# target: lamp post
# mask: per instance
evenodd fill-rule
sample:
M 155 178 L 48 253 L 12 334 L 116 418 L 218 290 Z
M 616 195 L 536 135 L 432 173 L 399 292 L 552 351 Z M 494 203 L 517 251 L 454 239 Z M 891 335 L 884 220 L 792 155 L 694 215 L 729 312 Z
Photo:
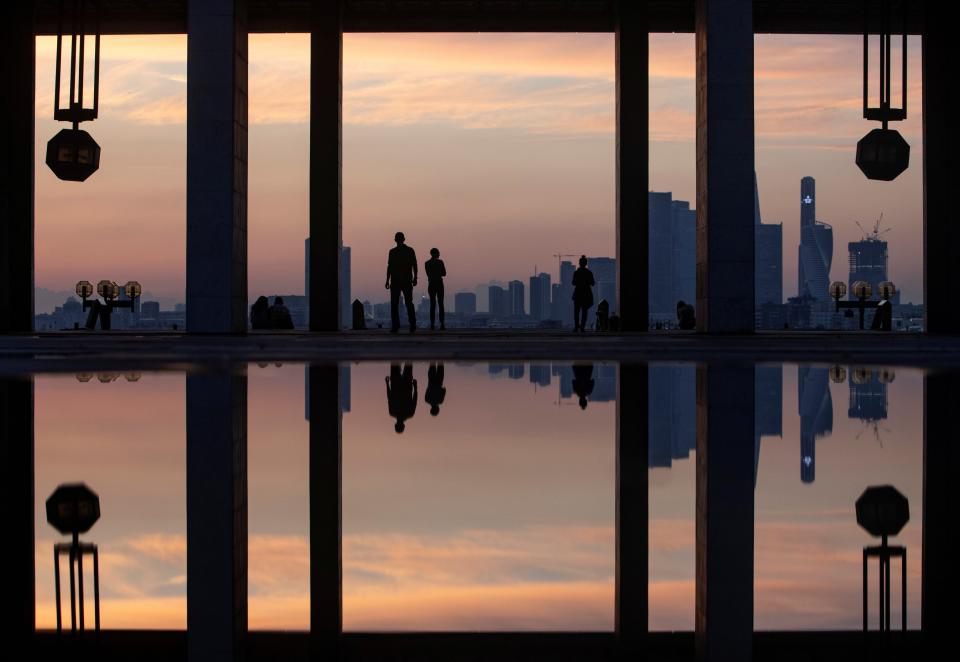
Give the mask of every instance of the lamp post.
M 888 544 L 888 537 L 897 535 L 909 520 L 909 506 L 907 498 L 895 488 L 889 485 L 868 487 L 856 501 L 856 513 L 857 523 L 873 536 L 881 538 L 881 544 L 877 546 L 867 546 L 863 548 L 863 631 L 868 631 L 868 559 L 875 555 L 879 560 L 879 630 L 886 632 L 890 631 L 890 563 L 892 558 L 897 557 L 901 558 L 901 629 L 906 632 L 907 626 L 907 551 L 905 546 L 892 546 Z
M 869 300 L 873 293 L 871 283 L 864 281 L 857 281 L 852 284 L 852 293 L 856 299 L 847 301 L 840 300 L 847 294 L 847 285 L 841 281 L 834 281 L 829 288 L 829 294 L 835 301 L 837 313 L 842 309 L 859 309 L 859 329 L 864 331 L 865 323 L 865 311 L 869 308 L 878 308 L 872 328 L 889 332 L 892 327 L 892 308 L 891 299 L 896 295 L 896 287 L 892 282 L 884 281 L 877 286 L 881 300 Z
M 136 309 L 136 302 L 140 296 L 142 291 L 140 283 L 136 281 L 130 281 L 125 284 L 123 290 L 128 298 L 124 300 L 119 300 L 120 288 L 116 282 L 108 280 L 100 280 L 96 287 L 96 291 L 104 300 L 104 304 L 96 299 L 90 299 L 94 289 L 90 282 L 86 280 L 77 282 L 75 291 L 82 301 L 82 310 L 91 309 L 86 322 L 86 329 L 95 328 L 98 317 L 102 330 L 111 330 L 111 316 L 114 309 L 121 308 L 128 308 L 132 311 Z
M 83 483 L 59 485 L 46 501 L 46 519 L 59 533 L 71 535 L 71 542 L 54 543 L 54 563 L 57 633 L 62 632 L 60 569 L 60 555 L 65 554 L 69 556 L 71 625 L 71 632 L 78 631 L 77 618 L 79 614 L 79 631 L 85 630 L 85 614 L 83 560 L 84 555 L 89 554 L 93 560 L 95 630 L 100 631 L 99 574 L 99 557 L 97 544 L 79 542 L 79 535 L 88 531 L 100 517 L 100 504 L 98 495 Z

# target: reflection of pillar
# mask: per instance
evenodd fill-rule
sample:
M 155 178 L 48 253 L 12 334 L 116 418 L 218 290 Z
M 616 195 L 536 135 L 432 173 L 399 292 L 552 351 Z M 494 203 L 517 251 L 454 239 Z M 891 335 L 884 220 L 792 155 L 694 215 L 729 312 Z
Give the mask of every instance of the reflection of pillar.
M 341 2 L 314 2 L 311 38 L 310 86 L 309 223 L 310 236 L 308 261 L 309 287 L 309 327 L 311 331 L 340 331 L 340 268 L 342 237 L 341 231 L 342 131 L 342 35 L 340 19 Z
M 3 167 L 0 179 L 0 259 L 0 332 L 28 332 L 33 330 L 34 296 L 34 129 L 35 105 L 35 43 L 33 21 L 33 3 L 11 2 L 5 4 L 2 16 L 4 47 L 4 92 L 1 100 L 5 124 L 0 141 Z
M 241 0 L 211 0 L 205 3 L 192 0 L 187 3 L 188 52 L 187 73 L 187 234 L 186 297 L 187 330 L 193 332 L 245 333 L 247 328 L 247 44 L 246 3 Z
M 648 369 L 645 365 L 621 364 L 619 371 L 617 404 L 616 527 L 616 565 L 615 630 L 622 644 L 631 647 L 646 635 L 648 627 L 648 460 L 649 448 L 648 425 Z
M 960 452 L 956 438 L 956 385 L 959 374 L 928 374 L 924 381 L 924 478 L 923 487 L 921 620 L 925 643 L 931 654 L 944 648 L 954 637 L 957 588 L 960 584 L 956 555 L 957 537 L 955 482 L 960 472 Z
M 10 627 L 16 643 L 25 642 L 33 633 L 35 626 L 35 559 L 34 502 L 34 409 L 32 380 L 26 379 L 0 378 L 0 438 L 4 439 L 5 493 L 6 530 L 9 547 L 8 567 L 13 570 L 7 575 L 12 617 Z
M 752 3 L 745 0 L 695 0 L 696 56 L 697 237 L 696 241 L 697 329 L 702 332 L 752 332 L 754 328 L 754 185 L 754 85 Z
M 247 622 L 247 378 L 245 374 L 205 374 L 188 374 L 186 386 L 187 472 L 187 622 L 188 658 L 191 662 L 242 659 Z
M 696 615 L 695 620 L 697 655 L 698 660 L 729 660 L 746 661 L 751 658 L 753 626 L 754 450 L 754 371 L 753 366 L 697 366 L 696 598 Z
M 955 297 L 960 289 L 960 226 L 955 222 L 956 184 L 960 177 L 960 164 L 957 157 L 960 152 L 960 129 L 955 122 L 955 105 L 956 69 L 953 65 L 956 47 L 955 21 L 950 18 L 950 3 L 926 2 L 924 6 L 924 25 L 922 37 L 922 99 L 923 143 L 922 147 L 924 256 L 924 300 L 927 333 L 960 333 L 960 308 Z
M 649 84 L 647 4 L 632 0 L 620 0 L 617 4 L 616 41 L 616 110 L 617 132 L 616 152 L 617 202 L 616 225 L 618 301 L 616 305 L 623 331 L 646 331 L 648 327 L 648 266 L 649 262 L 648 155 L 649 150 L 648 119 Z
M 342 627 L 341 480 L 341 440 L 340 373 L 337 365 L 309 366 L 310 420 L 309 424 L 310 546 L 310 597 L 311 647 L 314 657 L 335 659 Z

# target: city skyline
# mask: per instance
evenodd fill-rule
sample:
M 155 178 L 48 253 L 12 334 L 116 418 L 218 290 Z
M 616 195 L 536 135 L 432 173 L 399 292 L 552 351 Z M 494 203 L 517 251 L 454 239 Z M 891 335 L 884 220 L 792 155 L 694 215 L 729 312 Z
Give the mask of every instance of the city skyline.
M 350 35 L 344 45 L 344 242 L 354 247 L 354 295 L 372 299 L 382 284 L 382 262 L 394 231 L 401 225 L 420 254 L 437 244 L 451 272 L 447 291 L 467 289 L 501 271 L 526 280 L 536 267 L 554 264 L 553 253 L 613 255 L 613 40 L 611 35 Z M 101 118 L 88 127 L 104 148 L 102 169 L 80 188 L 56 180 L 45 168 L 37 168 L 37 287 L 59 290 L 105 267 L 95 246 L 110 248 L 107 278 L 136 278 L 159 297 L 182 300 L 184 271 L 185 37 L 104 37 Z M 836 228 L 835 245 L 860 238 L 856 225 L 884 214 L 893 228 L 890 273 L 908 301 L 921 301 L 919 39 L 910 45 L 911 116 L 898 126 L 913 147 L 913 166 L 891 185 L 865 181 L 853 163 L 853 145 L 871 125 L 860 118 L 858 37 L 757 36 L 757 162 L 763 218 L 769 223 L 783 223 L 783 246 L 798 244 L 795 181 L 808 173 L 819 179 L 819 214 Z M 255 35 L 251 37 L 250 289 L 295 293 L 302 278 L 302 239 L 306 232 L 307 35 Z M 695 200 L 693 149 L 693 36 L 651 35 L 651 190 L 672 192 L 676 198 Z M 41 37 L 38 41 L 37 150 L 58 127 L 51 121 L 52 40 Z M 785 259 L 784 292 L 792 292 L 796 265 Z

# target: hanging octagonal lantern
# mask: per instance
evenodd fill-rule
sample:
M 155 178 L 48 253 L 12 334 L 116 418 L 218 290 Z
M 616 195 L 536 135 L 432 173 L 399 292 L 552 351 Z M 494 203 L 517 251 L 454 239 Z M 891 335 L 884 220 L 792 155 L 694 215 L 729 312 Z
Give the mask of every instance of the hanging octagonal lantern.
M 857 143 L 856 164 L 869 180 L 892 181 L 909 167 L 910 146 L 897 130 L 878 128 L 871 131 Z
M 88 178 L 99 168 L 101 148 L 87 131 L 76 129 L 63 129 L 47 143 L 46 163 L 59 179 L 67 181 L 84 181 Z

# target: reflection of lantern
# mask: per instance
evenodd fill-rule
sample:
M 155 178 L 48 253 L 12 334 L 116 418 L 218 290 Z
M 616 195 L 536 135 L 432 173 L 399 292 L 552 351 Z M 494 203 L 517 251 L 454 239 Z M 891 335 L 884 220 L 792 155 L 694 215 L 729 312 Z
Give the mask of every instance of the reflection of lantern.
M 141 286 L 139 282 L 135 281 L 130 281 L 125 284 L 124 289 L 125 294 L 131 299 L 134 299 L 140 296 L 141 292 Z
M 829 293 L 831 297 L 837 300 L 842 299 L 846 295 L 847 291 L 847 287 L 846 283 L 839 281 L 834 281 L 829 287 Z
M 97 291 L 100 296 L 109 301 L 118 297 L 120 292 L 119 287 L 115 282 L 108 280 L 102 280 L 98 282 Z
M 129 372 L 124 375 L 127 382 L 135 382 L 139 381 L 141 377 L 141 373 L 137 372 Z
M 895 370 L 888 368 L 879 370 L 879 381 L 884 384 L 892 383 L 895 379 Z
M 100 13 L 99 0 L 94 10 L 93 49 L 93 105 L 88 108 L 83 107 L 84 80 L 83 76 L 86 69 L 87 19 L 86 2 L 73 2 L 73 11 L 70 17 L 70 32 L 64 32 L 63 26 L 66 13 L 61 2 L 59 21 L 57 28 L 57 61 L 53 95 L 53 119 L 59 122 L 72 122 L 73 128 L 62 130 L 47 143 L 47 164 L 56 176 L 66 181 L 83 182 L 100 167 L 100 145 L 85 131 L 80 131 L 80 123 L 95 120 L 100 108 Z M 65 34 L 70 34 L 70 73 L 66 107 L 60 107 L 61 70 L 63 65 L 63 38 Z
M 851 377 L 851 381 L 856 384 L 861 385 L 868 383 L 871 380 L 872 374 L 871 370 L 861 367 L 857 367 L 852 370 Z
M 840 384 L 844 383 L 846 381 L 847 375 L 846 369 L 840 365 L 836 365 L 831 367 L 829 371 L 830 378 L 832 382 Z
M 88 281 L 84 281 L 77 282 L 75 290 L 77 295 L 83 299 L 89 298 L 93 294 L 94 290 L 93 285 Z
M 892 299 L 896 294 L 896 286 L 891 281 L 885 281 L 878 284 L 878 293 L 881 298 L 887 300 Z
M 111 383 L 115 381 L 119 377 L 119 373 L 113 373 L 105 372 L 103 373 L 98 373 L 97 378 L 102 383 Z
M 94 375 L 91 373 L 78 373 L 76 376 L 77 381 L 82 383 L 86 383 L 92 380 Z
M 870 283 L 866 281 L 855 281 L 852 286 L 853 295 L 860 299 L 868 299 L 872 294 L 872 287 Z

